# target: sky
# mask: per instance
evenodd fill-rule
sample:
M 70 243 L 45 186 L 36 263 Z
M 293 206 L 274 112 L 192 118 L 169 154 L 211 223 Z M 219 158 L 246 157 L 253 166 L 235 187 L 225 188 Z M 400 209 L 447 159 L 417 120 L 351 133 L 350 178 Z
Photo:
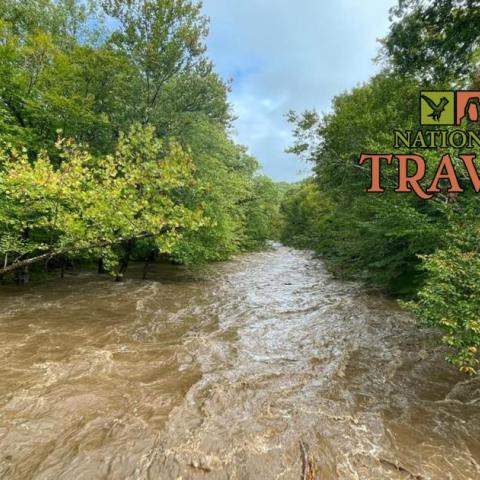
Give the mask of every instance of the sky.
M 380 69 L 373 61 L 379 50 L 378 40 L 388 32 L 388 10 L 397 1 L 388 0 L 203 0 L 203 11 L 210 19 L 210 33 L 207 41 L 208 53 L 224 80 L 233 79 L 230 100 L 234 113 L 238 118 L 235 122 L 235 139 L 246 146 L 263 166 L 264 173 L 277 181 L 296 181 L 308 175 L 311 165 L 284 151 L 292 143 L 291 128 L 284 116 L 289 110 L 302 111 L 315 108 L 320 113 L 328 113 L 333 97 L 365 81 Z

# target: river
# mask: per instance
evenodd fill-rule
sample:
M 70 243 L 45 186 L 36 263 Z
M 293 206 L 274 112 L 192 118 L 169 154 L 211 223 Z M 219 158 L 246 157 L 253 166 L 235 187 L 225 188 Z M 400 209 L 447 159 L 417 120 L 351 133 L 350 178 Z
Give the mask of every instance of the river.
M 53 278 L 24 287 L 4 286 L 0 292 L 0 479 L 89 479 L 155 479 L 163 480 L 212 479 L 293 480 L 480 479 L 480 379 L 464 377 L 444 361 L 445 351 L 436 345 L 433 332 L 421 329 L 391 300 L 363 289 L 360 285 L 333 279 L 321 263 L 308 253 L 277 246 L 269 251 L 239 256 L 231 261 L 193 269 L 167 265 L 153 265 L 147 281 L 141 280 L 141 268 L 133 268 L 123 284 L 88 272 L 68 274 L 64 280 Z

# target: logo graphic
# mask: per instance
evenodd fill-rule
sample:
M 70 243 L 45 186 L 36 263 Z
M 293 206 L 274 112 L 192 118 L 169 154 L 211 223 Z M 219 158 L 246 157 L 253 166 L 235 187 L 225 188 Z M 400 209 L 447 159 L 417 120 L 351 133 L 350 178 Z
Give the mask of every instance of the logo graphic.
M 457 91 L 456 94 L 456 102 L 457 106 L 456 111 L 456 124 L 459 126 L 464 118 L 471 122 L 478 122 L 480 118 L 480 91 Z
M 422 91 L 420 94 L 420 114 L 421 124 L 425 126 L 446 126 L 461 125 L 464 120 L 472 123 L 476 123 L 480 122 L 480 91 Z
M 366 192 L 377 193 L 385 193 L 385 188 L 382 184 L 382 167 L 389 167 L 396 164 L 398 173 L 396 186 L 393 191 L 399 193 L 413 192 L 424 201 L 440 195 L 441 201 L 455 201 L 457 195 L 469 188 L 480 194 L 480 161 L 476 153 L 480 148 L 480 91 L 471 91 L 423 90 L 419 95 L 420 117 L 422 128 L 401 130 L 403 129 L 393 129 L 393 149 L 401 149 L 401 153 L 362 153 L 358 161 L 360 167 L 370 161 L 370 185 Z M 441 156 L 434 171 L 430 170 L 432 166 L 422 154 L 410 153 L 421 149 L 447 150 Z M 458 159 L 452 158 L 453 152 Z M 462 172 L 458 169 L 462 163 Z M 449 126 L 458 128 L 445 128 Z
M 420 113 L 422 125 L 455 125 L 455 92 L 451 91 L 422 91 L 420 97 Z

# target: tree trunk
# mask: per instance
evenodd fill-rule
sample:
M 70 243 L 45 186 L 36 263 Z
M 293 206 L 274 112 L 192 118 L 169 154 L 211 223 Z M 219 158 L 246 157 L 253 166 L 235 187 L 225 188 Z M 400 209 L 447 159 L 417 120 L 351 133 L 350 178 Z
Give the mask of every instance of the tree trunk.
M 133 239 L 130 239 L 126 241 L 125 250 L 125 254 L 122 260 L 120 268 L 118 273 L 116 277 L 116 281 L 119 282 L 123 280 L 124 275 L 126 272 L 129 264 L 130 258 L 131 253 L 133 249 Z
M 28 283 L 30 278 L 29 271 L 29 266 L 27 265 L 20 270 L 17 270 L 15 275 L 15 279 L 16 283 L 20 285 L 24 285 Z
M 106 272 L 104 265 L 104 262 L 103 257 L 99 257 L 98 259 L 97 266 L 97 273 L 100 274 L 105 274 Z
M 143 274 L 142 276 L 143 280 L 146 280 L 148 267 L 150 263 L 154 261 L 155 257 L 155 249 L 152 249 L 147 256 L 146 256 L 143 270 Z
M 20 270 L 16 272 L 16 280 L 17 284 L 22 285 L 28 284 L 30 275 L 29 274 L 29 265 L 27 264 Z M 28 240 L 30 231 L 28 227 L 27 227 L 22 231 L 21 238 L 22 236 L 22 241 L 26 243 Z

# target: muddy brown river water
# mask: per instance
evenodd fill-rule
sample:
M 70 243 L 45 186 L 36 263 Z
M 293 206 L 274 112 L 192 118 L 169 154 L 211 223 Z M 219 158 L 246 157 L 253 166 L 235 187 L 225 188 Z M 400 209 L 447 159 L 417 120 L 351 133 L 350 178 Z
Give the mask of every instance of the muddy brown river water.
M 153 266 L 147 281 L 140 280 L 140 269 L 129 271 L 130 279 L 120 284 L 91 273 L 78 273 L 21 288 L 3 286 L 0 295 L 0 479 L 157 479 L 161 480 L 214 479 L 326 479 L 456 479 L 480 479 L 480 380 L 464 377 L 444 362 L 445 352 L 433 342 L 433 333 L 420 329 L 389 299 L 364 291 L 360 285 L 333 280 L 320 261 L 308 254 L 280 246 L 270 251 L 240 256 L 232 261 L 195 269 L 161 265 Z

